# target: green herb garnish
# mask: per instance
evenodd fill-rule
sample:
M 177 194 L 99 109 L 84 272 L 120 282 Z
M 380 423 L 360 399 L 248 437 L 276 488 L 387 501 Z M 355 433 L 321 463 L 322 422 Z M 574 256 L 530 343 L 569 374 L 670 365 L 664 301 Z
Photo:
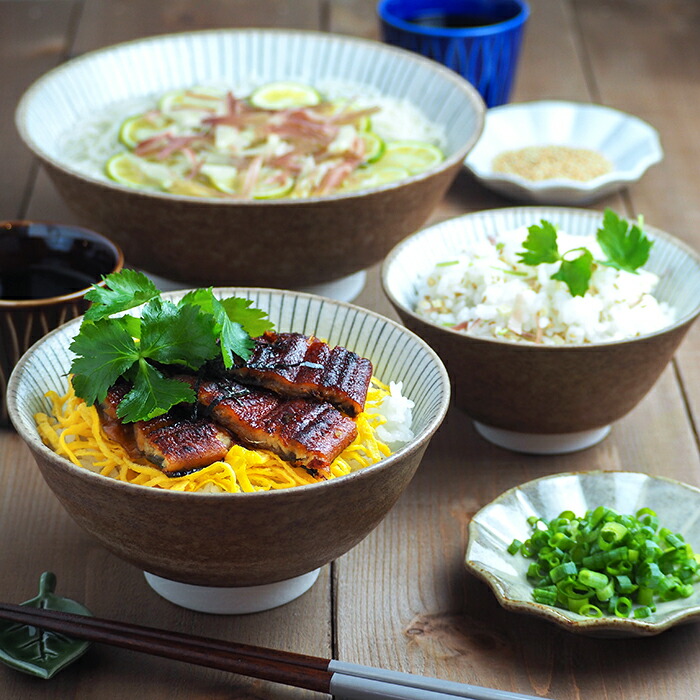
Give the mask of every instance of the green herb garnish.
M 601 506 L 578 518 L 570 510 L 549 521 L 534 516 L 528 519 L 533 534 L 523 542 L 515 539 L 506 550 L 513 555 L 520 554 L 532 560 L 527 572 L 527 578 L 533 585 L 533 599 L 540 603 L 565 609 L 590 617 L 600 617 L 605 614 L 623 617 L 645 618 L 656 611 L 656 603 L 689 597 L 694 591 L 693 584 L 700 579 L 699 557 L 681 535 L 661 526 L 655 512 L 648 508 L 639 509 L 635 515 L 622 515 L 607 507 Z
M 251 307 L 251 300 L 235 297 L 219 300 L 210 288 L 191 291 L 177 303 L 163 299 L 160 292 L 146 276 L 133 270 L 125 270 L 104 277 L 106 287 L 94 286 L 85 296 L 92 303 L 70 348 L 76 355 L 70 369 L 76 394 L 90 404 L 102 402 L 111 386 L 122 376 L 133 385 L 118 407 L 117 416 L 125 422 L 146 420 L 165 413 L 176 404 L 195 401 L 194 391 L 187 384 L 167 377 L 158 366 L 173 365 L 195 371 L 220 354 L 226 368 L 233 366 L 235 356 L 247 360 L 251 355 L 253 344 L 252 338 L 273 327 L 264 311 Z M 139 317 L 123 313 L 144 304 Z
M 597 240 L 608 260 L 595 260 L 591 252 L 583 247 L 560 253 L 557 243 L 557 227 L 544 219 L 539 224 L 528 227 L 528 235 L 523 244 L 524 252 L 517 253 L 521 263 L 533 266 L 545 263 L 560 263 L 560 267 L 551 277 L 566 284 L 572 296 L 584 296 L 589 287 L 589 283 L 596 264 L 601 264 L 634 273 L 647 262 L 653 242 L 646 237 L 641 228 L 641 219 L 636 225 L 619 218 L 611 209 L 605 209 L 602 227 L 597 230 Z

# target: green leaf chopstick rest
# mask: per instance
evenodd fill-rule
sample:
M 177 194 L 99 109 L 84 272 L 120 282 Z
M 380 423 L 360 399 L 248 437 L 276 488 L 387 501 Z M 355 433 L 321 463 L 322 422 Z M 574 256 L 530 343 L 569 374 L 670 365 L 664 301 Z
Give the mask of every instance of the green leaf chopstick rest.
M 33 626 L 0 620 L 0 661 L 17 670 L 46 679 L 50 678 L 84 654 L 89 646 L 89 642 L 68 637 L 62 634 L 43 630 Z M 23 603 L 23 606 L 61 611 L 90 616 L 90 610 L 75 601 L 55 595 L 56 577 L 52 572 L 44 572 L 40 578 L 38 596 Z

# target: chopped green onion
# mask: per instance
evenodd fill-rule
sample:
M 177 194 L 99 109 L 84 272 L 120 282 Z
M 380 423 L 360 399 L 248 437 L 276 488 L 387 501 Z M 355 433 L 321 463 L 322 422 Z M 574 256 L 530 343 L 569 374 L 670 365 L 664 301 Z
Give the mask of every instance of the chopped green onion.
M 513 555 L 517 553 L 521 548 L 523 544 L 520 540 L 516 539 L 514 539 L 511 543 L 508 548 L 508 553 Z
M 602 573 L 592 571 L 588 569 L 582 569 L 578 574 L 578 579 L 580 583 L 595 590 L 601 589 L 607 585 L 609 581 L 608 576 Z
M 579 614 L 583 615 L 587 617 L 596 618 L 600 618 L 603 616 L 603 612 L 596 606 L 591 604 L 587 604 L 582 606 L 579 610 Z
M 615 615 L 618 617 L 628 618 L 633 606 L 633 605 L 631 600 L 627 597 L 621 596 L 616 602 L 613 610 Z
M 534 587 L 533 598 L 540 603 L 563 608 L 588 617 L 599 617 L 607 614 L 625 618 L 632 615 L 637 619 L 647 618 L 656 611 L 656 603 L 689 597 L 694 591 L 693 584 L 700 580 L 700 554 L 696 554 L 681 534 L 659 526 L 657 514 L 649 508 L 639 509 L 635 515 L 621 515 L 604 506 L 599 506 L 578 519 L 572 511 L 563 511 L 549 522 L 534 515 L 526 519 L 533 532 L 526 541 L 514 540 L 508 548 L 509 554 L 519 554 L 534 561 L 528 566 L 527 577 Z
M 453 260 L 451 261 L 445 261 L 436 263 L 436 267 L 443 267 L 452 266 L 460 263 L 459 262 L 458 260 Z

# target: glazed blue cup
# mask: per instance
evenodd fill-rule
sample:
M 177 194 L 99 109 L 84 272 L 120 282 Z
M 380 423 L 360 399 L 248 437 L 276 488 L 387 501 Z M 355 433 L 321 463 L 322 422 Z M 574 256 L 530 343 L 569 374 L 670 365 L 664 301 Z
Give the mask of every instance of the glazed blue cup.
M 416 52 L 441 63 L 463 76 L 478 90 L 488 108 L 508 103 L 516 72 L 524 28 L 529 15 L 529 7 L 525 0 L 380 0 L 377 7 L 383 39 L 386 43 Z

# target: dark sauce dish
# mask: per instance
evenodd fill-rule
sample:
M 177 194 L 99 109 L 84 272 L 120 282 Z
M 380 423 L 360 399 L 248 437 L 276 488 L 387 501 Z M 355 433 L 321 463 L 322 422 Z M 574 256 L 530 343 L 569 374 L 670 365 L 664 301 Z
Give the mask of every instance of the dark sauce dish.
M 100 234 L 78 226 L 47 222 L 19 221 L 5 221 L 0 223 L 0 308 L 42 305 L 80 299 L 91 286 L 100 282 L 103 276 L 121 269 L 124 263 L 122 250 L 111 241 Z
M 122 269 L 124 258 L 121 248 L 99 233 L 77 226 L 57 223 L 26 221 L 1 221 L 0 226 L 0 426 L 9 425 L 5 396 L 10 374 L 24 352 L 49 332 L 85 312 L 89 305 L 84 295 L 95 284 L 103 284 L 102 277 Z

